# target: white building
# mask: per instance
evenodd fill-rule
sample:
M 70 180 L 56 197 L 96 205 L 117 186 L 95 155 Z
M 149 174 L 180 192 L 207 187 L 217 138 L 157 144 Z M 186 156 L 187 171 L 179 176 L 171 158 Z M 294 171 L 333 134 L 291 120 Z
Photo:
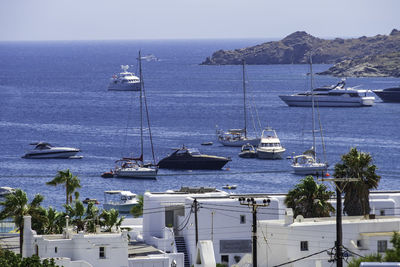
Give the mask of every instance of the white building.
M 289 262 L 293 262 L 286 266 L 319 267 L 328 267 L 332 266 L 331 257 L 328 252 L 334 252 L 333 247 L 335 246 L 336 234 L 336 218 L 313 218 L 305 219 L 300 216 L 294 221 L 290 214 L 283 220 L 263 220 L 258 222 L 257 234 L 258 242 L 257 250 L 258 260 L 258 266 L 273 266 Z M 373 253 L 384 253 L 386 249 L 392 247 L 390 240 L 394 232 L 400 231 L 400 218 L 377 216 L 376 219 L 367 219 L 363 217 L 343 217 L 343 245 L 350 252 L 345 252 L 345 256 L 358 255 L 365 255 Z M 304 257 L 308 257 L 301 260 L 295 261 Z
M 144 197 L 143 236 L 145 242 L 165 251 L 178 251 L 186 254 L 186 266 L 194 264 L 196 252 L 196 227 L 194 201 L 198 202 L 197 217 L 197 230 L 198 240 L 212 240 L 216 263 L 225 263 L 231 265 L 238 262 L 245 254 L 251 252 L 251 235 L 252 217 L 251 208 L 241 205 L 238 200 L 239 196 L 230 194 L 210 188 L 183 188 L 178 191 L 169 191 L 162 193 L 155 193 L 145 192 Z M 240 195 L 241 197 L 254 198 L 258 203 L 267 198 L 271 200 L 269 206 L 258 210 L 258 219 L 264 220 L 279 219 L 279 200 L 263 194 L 256 195 Z
M 183 267 L 184 254 L 179 253 L 167 253 L 154 249 L 144 249 L 145 244 L 141 244 L 136 246 L 129 244 L 128 235 L 127 231 L 112 233 L 75 233 L 68 229 L 61 235 L 38 235 L 31 228 L 31 216 L 24 216 L 24 230 L 23 257 L 29 257 L 35 254 L 42 258 L 56 258 L 56 264 L 67 267 L 88 267 L 92 266 L 99 267 L 106 267 L 110 266 L 123 267 L 161 267 L 170 266 Z

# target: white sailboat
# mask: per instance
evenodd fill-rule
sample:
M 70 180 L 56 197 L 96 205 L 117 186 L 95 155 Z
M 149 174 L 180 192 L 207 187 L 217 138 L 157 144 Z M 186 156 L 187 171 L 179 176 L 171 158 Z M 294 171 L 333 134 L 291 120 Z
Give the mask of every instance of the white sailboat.
M 315 133 L 317 132 L 315 129 L 315 105 L 314 90 L 313 81 L 312 60 L 310 55 L 310 64 L 311 90 L 312 100 L 311 98 L 312 103 L 311 108 L 312 106 L 312 133 L 313 143 L 311 148 L 303 153 L 303 154 L 292 157 L 292 163 L 291 165 L 293 169 L 295 174 L 304 175 L 324 175 L 327 171 L 328 166 L 327 162 L 321 162 L 318 160 L 316 146 L 316 138 Z M 319 121 L 319 131 L 321 135 L 322 148 L 325 151 L 323 139 L 322 128 L 320 120 Z
M 236 147 L 241 147 L 244 145 L 249 144 L 254 146 L 258 145 L 260 141 L 259 137 L 248 137 L 247 120 L 247 111 L 246 94 L 246 90 L 245 67 L 245 63 L 243 60 L 242 64 L 243 80 L 243 100 L 244 122 L 244 128 L 240 129 L 230 129 L 226 131 L 217 129 L 217 136 L 218 140 L 221 144 L 225 146 Z
M 138 178 L 155 179 L 157 175 L 158 169 L 155 163 L 155 158 L 150 125 L 148 109 L 143 80 L 141 61 L 141 54 L 139 50 L 139 55 L 138 59 L 139 61 L 140 83 L 140 122 L 141 144 L 141 153 L 140 157 L 136 158 L 123 158 L 117 161 L 120 165 L 115 168 L 114 173 L 117 177 Z M 143 155 L 144 148 L 143 147 L 144 140 L 143 135 L 143 99 L 146 113 L 146 117 L 149 131 L 149 138 L 150 140 L 153 159 L 153 162 L 145 164 L 144 162 Z

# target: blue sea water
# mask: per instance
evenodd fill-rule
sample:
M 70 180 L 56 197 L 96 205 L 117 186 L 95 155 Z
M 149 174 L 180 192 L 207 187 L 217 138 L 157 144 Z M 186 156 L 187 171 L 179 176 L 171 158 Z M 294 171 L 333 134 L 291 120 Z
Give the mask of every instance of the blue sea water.
M 126 189 L 140 194 L 146 191 L 162 191 L 188 186 L 209 186 L 219 188 L 226 184 L 238 184 L 237 193 L 266 192 L 288 192 L 302 177 L 293 174 L 288 159 L 276 160 L 241 159 L 237 155 L 240 149 L 220 146 L 215 140 L 215 127 L 226 128 L 242 128 L 242 75 L 240 66 L 203 66 L 198 64 L 218 49 L 232 49 L 258 44 L 263 40 L 180 40 L 176 41 L 104 41 L 70 42 L 0 42 L 0 186 L 9 186 L 24 189 L 31 199 L 37 192 L 45 196 L 44 206 L 53 206 L 61 209 L 65 196 L 63 186 L 53 187 L 44 184 L 55 176 L 58 170 L 69 169 L 80 178 L 82 186 L 80 190 L 81 198 L 91 197 L 103 201 L 103 190 Z M 400 149 L 399 132 L 400 104 L 381 103 L 378 98 L 375 106 L 363 108 L 326 108 L 320 109 L 328 160 L 332 168 L 350 148 L 355 146 L 359 149 L 372 155 L 382 178 L 378 189 L 400 189 Z M 144 54 L 155 54 L 161 61 L 153 62 L 143 62 L 143 74 L 150 114 L 156 156 L 159 160 L 170 153 L 172 148 L 183 145 L 200 148 L 202 153 L 231 157 L 232 161 L 222 171 L 182 171 L 160 170 L 157 180 L 141 180 L 117 178 L 107 179 L 101 178 L 100 174 L 114 166 L 114 162 L 122 156 L 139 155 L 139 125 L 138 92 L 107 92 L 107 85 L 111 76 L 120 70 L 122 64 L 130 64 L 135 72 L 137 68 L 137 53 L 140 48 Z M 256 104 L 261 124 L 275 128 L 286 150 L 285 157 L 302 152 L 311 146 L 311 108 L 288 107 L 277 96 L 309 89 L 306 74 L 309 70 L 307 65 L 271 65 L 266 66 L 247 66 L 249 99 Z M 36 160 L 20 158 L 34 141 L 46 141 L 54 145 L 77 147 L 82 150 L 83 159 Z M 348 78 L 347 85 L 370 89 L 384 88 L 400 84 L 400 80 L 393 78 Z M 326 76 L 316 76 L 316 85 L 328 85 L 338 83 L 338 78 Z M 327 69 L 330 65 L 313 65 L 315 72 Z M 148 142 L 144 158 L 151 159 Z M 205 141 L 214 141 L 214 146 L 200 146 Z

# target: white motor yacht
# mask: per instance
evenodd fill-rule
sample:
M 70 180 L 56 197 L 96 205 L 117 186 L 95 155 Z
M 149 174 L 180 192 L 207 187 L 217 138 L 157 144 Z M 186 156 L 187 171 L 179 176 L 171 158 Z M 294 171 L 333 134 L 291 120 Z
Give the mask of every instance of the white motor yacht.
M 276 131 L 271 128 L 267 128 L 263 130 L 261 140 L 256 150 L 257 154 L 257 157 L 261 159 L 281 159 L 283 154 L 286 150 L 287 149 L 283 148 L 278 137 L 276 133 Z
M 122 72 L 113 76 L 110 81 L 108 88 L 108 90 L 119 91 L 140 91 L 140 81 L 139 77 L 135 76 L 134 73 L 128 72 L 129 66 L 127 65 L 121 65 Z
M 103 208 L 107 210 L 113 209 L 117 210 L 121 213 L 129 213 L 132 208 L 133 207 L 137 205 L 138 205 L 138 200 L 135 194 L 129 191 L 117 190 L 112 190 L 108 191 L 104 191 L 104 201 Z
M 311 91 L 289 95 L 282 95 L 278 96 L 289 106 L 302 107 L 311 107 L 313 102 L 312 98 L 314 97 L 315 105 L 321 107 L 363 107 L 370 106 L 374 105 L 375 97 L 371 96 L 367 96 L 368 90 L 361 90 L 349 87 L 345 87 L 345 81 L 341 81 L 336 85 L 316 88 Z
M 35 145 L 34 149 L 27 151 L 23 158 L 35 159 L 56 158 L 69 158 L 74 157 L 79 151 L 80 153 L 80 149 L 76 148 L 68 147 L 57 147 L 45 142 L 39 142 L 35 143 L 31 143 L 30 145 Z

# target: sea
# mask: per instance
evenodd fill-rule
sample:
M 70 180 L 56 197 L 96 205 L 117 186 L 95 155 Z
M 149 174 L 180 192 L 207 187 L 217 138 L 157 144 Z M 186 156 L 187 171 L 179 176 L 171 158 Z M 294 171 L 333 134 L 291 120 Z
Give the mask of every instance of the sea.
M 95 198 L 102 204 L 105 190 L 129 190 L 138 194 L 176 190 L 182 187 L 214 187 L 219 189 L 228 184 L 238 186 L 230 193 L 286 193 L 304 178 L 293 173 L 288 158 L 309 149 L 312 144 L 312 114 L 310 108 L 289 107 L 277 96 L 310 90 L 309 65 L 246 65 L 248 105 L 254 108 L 248 115 L 248 127 L 251 135 L 254 127 L 274 127 L 286 151 L 283 160 L 244 159 L 239 157 L 240 148 L 220 146 L 216 138 L 216 129 L 243 128 L 242 66 L 208 66 L 199 64 L 218 49 L 235 49 L 259 44 L 268 40 L 253 39 L 237 40 L 171 40 L 0 42 L 0 185 L 23 189 L 31 200 L 36 193 L 45 196 L 43 207 L 51 206 L 61 210 L 65 199 L 65 188 L 46 185 L 60 170 L 70 169 L 81 180 L 80 199 Z M 378 190 L 400 190 L 400 104 L 382 103 L 378 97 L 374 106 L 359 108 L 319 108 L 319 114 L 329 167 L 329 173 L 333 174 L 334 165 L 353 147 L 370 154 L 381 178 Z M 133 72 L 138 73 L 138 50 L 144 55 L 154 54 L 159 61 L 143 61 L 143 76 L 156 160 L 160 160 L 182 145 L 199 149 L 204 154 L 223 156 L 233 159 L 220 171 L 192 170 L 160 170 L 157 179 L 102 178 L 101 174 L 115 167 L 115 161 L 125 156 L 140 156 L 140 127 L 139 92 L 126 92 L 108 91 L 107 87 L 111 77 L 120 71 L 120 65 L 130 65 Z M 31 148 L 30 143 L 44 141 L 55 145 L 81 148 L 83 159 L 25 159 L 20 157 Z M 400 78 L 347 78 L 346 85 L 364 89 L 379 89 L 400 85 Z M 334 77 L 316 75 L 315 86 L 335 84 L 341 80 Z M 144 157 L 147 162 L 152 160 L 148 136 L 149 130 L 145 127 Z M 327 70 L 331 65 L 312 65 L 315 72 Z M 318 132 L 317 145 L 319 156 L 323 157 L 320 134 Z M 213 142 L 212 146 L 202 146 L 202 142 Z

